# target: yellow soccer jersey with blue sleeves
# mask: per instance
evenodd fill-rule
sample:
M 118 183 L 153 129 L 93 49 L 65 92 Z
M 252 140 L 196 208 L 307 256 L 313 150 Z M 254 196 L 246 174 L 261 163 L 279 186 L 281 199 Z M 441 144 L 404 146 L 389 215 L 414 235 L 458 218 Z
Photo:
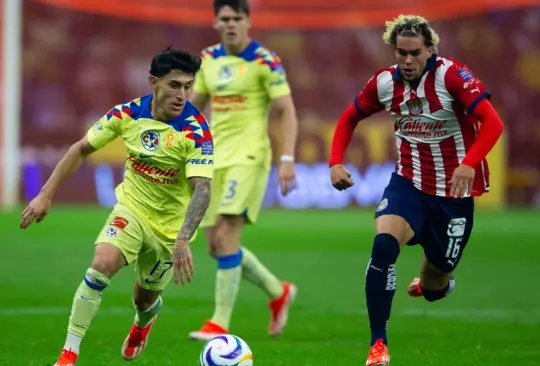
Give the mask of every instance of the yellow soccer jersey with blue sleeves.
M 265 165 L 269 167 L 271 162 L 271 148 L 268 130 L 268 121 L 269 105 L 272 100 L 291 93 L 283 67 L 278 56 L 257 42 L 253 40 L 240 55 L 228 55 L 223 44 L 219 44 L 205 49 L 201 52 L 202 64 L 201 71 L 197 74 L 194 89 L 198 93 L 211 95 L 211 124 L 215 147 L 215 168 L 220 168 L 239 165 Z
M 124 178 L 123 182 L 117 186 L 115 191 L 118 202 L 127 206 L 160 238 L 174 241 L 181 227 L 192 193 L 187 178 L 196 176 L 211 178 L 213 166 L 213 142 L 209 127 L 203 115 L 190 102 L 186 103 L 180 115 L 171 121 L 163 122 L 154 120 L 150 111 L 150 103 L 153 96 L 148 95 L 114 107 L 87 132 L 89 143 L 98 150 L 119 136 L 123 138 L 127 151 Z

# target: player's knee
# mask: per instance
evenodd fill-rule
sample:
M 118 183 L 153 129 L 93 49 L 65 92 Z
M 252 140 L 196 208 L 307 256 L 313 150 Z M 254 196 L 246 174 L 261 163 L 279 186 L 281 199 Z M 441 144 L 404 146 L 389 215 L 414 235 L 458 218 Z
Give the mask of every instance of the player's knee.
M 399 255 L 400 251 L 399 242 L 395 237 L 390 234 L 382 233 L 384 234 L 377 234 L 374 239 L 374 243 L 372 249 L 372 260 L 373 264 L 384 265 L 390 265 L 395 263 Z
M 218 253 L 218 249 L 216 241 L 216 230 L 215 226 L 210 228 L 206 228 L 205 231 L 205 235 L 207 244 L 207 248 L 209 253 L 214 259 L 217 257 Z
M 243 224 L 243 217 L 235 216 L 221 216 L 217 228 L 216 232 L 209 244 L 209 250 L 211 255 L 215 257 L 237 253 L 239 249 L 239 242 Z
M 211 237 L 207 237 L 207 248 L 210 255 L 215 259 L 216 259 L 219 254 L 220 250 L 220 249 L 216 234 Z
M 84 281 L 87 286 L 93 290 L 99 291 L 103 291 L 110 283 L 110 277 L 99 271 L 93 268 L 88 268 L 85 274 Z
M 121 251 L 116 247 L 110 244 L 103 243 L 96 245 L 95 250 L 94 257 L 91 266 L 91 268 L 101 273 L 109 278 L 111 278 L 127 263 Z

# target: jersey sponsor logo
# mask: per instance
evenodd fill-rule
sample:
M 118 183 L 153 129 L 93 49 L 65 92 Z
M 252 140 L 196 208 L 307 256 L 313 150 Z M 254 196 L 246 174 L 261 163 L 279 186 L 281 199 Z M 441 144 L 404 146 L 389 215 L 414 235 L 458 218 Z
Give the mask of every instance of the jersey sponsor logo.
M 241 95 L 225 96 L 219 96 L 213 95 L 212 98 L 212 103 L 220 103 L 225 104 L 238 103 L 242 103 L 248 98 L 246 97 Z
M 204 141 L 202 142 L 201 153 L 203 155 L 213 155 L 213 143 L 210 139 L 210 141 Z
M 159 145 L 159 133 L 158 133 L 154 131 L 150 130 L 145 132 L 144 132 L 141 137 L 141 142 L 143 147 L 148 151 L 156 151 Z
M 459 69 L 458 72 L 461 77 L 464 81 L 467 81 L 473 78 L 472 74 L 468 69 L 462 68 L 463 69 Z
M 248 97 L 242 95 L 222 96 L 218 96 L 214 95 L 212 98 L 212 111 L 215 112 L 240 111 L 246 110 L 247 108 L 244 103 Z
M 117 237 L 117 231 L 115 227 L 109 226 L 106 230 L 105 235 L 106 233 L 106 236 L 113 238 Z
M 447 124 L 447 120 L 435 120 L 427 118 L 417 117 L 406 117 L 397 121 L 396 123 L 400 133 L 405 136 L 423 139 L 430 139 L 448 136 Z
M 411 114 L 417 115 L 422 113 L 423 112 L 422 105 L 421 101 L 419 99 L 415 98 L 414 98 L 407 101 L 407 106 Z
M 213 165 L 213 160 L 211 159 L 187 159 L 186 162 L 186 164 L 205 165 Z
M 124 218 L 119 216 L 115 216 L 109 224 L 111 226 L 116 227 L 123 230 L 123 228 L 124 230 L 129 223 L 129 221 L 128 220 Z
M 148 181 L 153 183 L 160 184 L 175 184 L 179 182 L 179 180 L 177 177 L 181 171 L 181 169 L 173 169 L 175 168 L 164 169 L 157 167 L 149 163 L 145 162 L 139 160 L 135 157 L 130 156 L 128 159 L 131 163 L 130 171 L 138 175 Z

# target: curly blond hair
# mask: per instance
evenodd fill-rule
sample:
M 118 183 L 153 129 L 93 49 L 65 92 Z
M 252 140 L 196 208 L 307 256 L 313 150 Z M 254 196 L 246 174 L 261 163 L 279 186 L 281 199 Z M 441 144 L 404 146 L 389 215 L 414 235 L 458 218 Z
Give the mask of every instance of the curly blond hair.
M 439 36 L 437 34 L 429 25 L 428 21 L 421 16 L 417 15 L 400 15 L 391 21 L 385 21 L 385 31 L 383 35 L 383 39 L 386 44 L 396 45 L 396 38 L 400 33 L 405 31 L 417 34 L 423 36 L 427 47 L 431 47 L 434 53 L 438 53 Z

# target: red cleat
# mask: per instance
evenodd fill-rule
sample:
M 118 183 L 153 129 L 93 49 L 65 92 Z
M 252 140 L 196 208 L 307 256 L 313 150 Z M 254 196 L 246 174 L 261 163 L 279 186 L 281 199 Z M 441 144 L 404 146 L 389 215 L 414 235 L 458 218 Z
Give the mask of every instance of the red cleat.
M 384 343 L 382 339 L 379 339 L 371 348 L 366 362 L 366 366 L 387 366 L 390 362 L 390 358 L 387 347 Z
M 74 366 L 77 360 L 78 356 L 75 352 L 71 351 L 72 350 L 63 349 L 61 354 L 58 359 L 54 365 L 55 366 Z
M 295 285 L 291 283 L 285 282 L 283 284 L 283 292 L 280 297 L 269 302 L 269 307 L 271 310 L 271 320 L 269 326 L 269 335 L 274 336 L 279 335 L 283 330 L 287 323 L 289 309 L 297 294 L 297 289 Z
M 207 341 L 217 336 L 221 335 L 228 334 L 227 330 L 219 325 L 209 320 L 207 320 L 200 330 L 192 332 L 188 335 L 191 339 L 201 341 Z
M 422 297 L 423 295 L 422 290 L 420 284 L 420 279 L 421 278 L 417 277 L 412 280 L 407 289 L 408 294 L 413 297 Z
M 148 343 L 148 338 L 153 325 L 154 325 L 157 316 L 154 316 L 148 325 L 144 328 L 140 328 L 133 324 L 131 328 L 130 332 L 123 343 L 121 352 L 122 356 L 125 360 L 132 360 L 139 356 L 143 351 L 146 347 Z

